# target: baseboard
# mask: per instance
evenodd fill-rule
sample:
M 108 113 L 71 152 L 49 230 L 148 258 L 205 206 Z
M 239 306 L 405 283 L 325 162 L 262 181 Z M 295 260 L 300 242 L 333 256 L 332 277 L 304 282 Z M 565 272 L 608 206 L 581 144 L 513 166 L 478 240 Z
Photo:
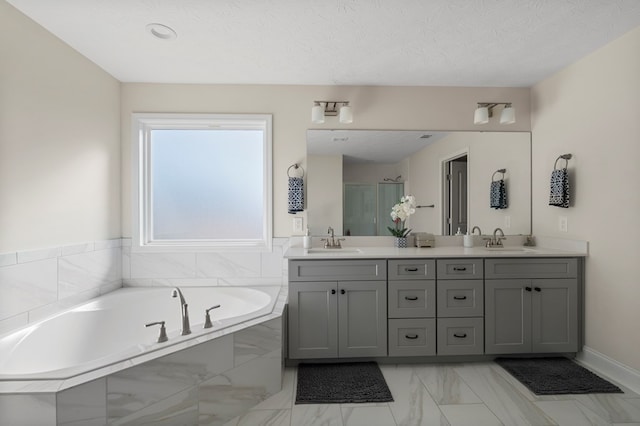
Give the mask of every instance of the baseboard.
M 584 346 L 583 351 L 577 354 L 576 360 L 596 372 L 600 373 L 610 379 L 615 381 L 636 393 L 640 394 L 640 372 L 588 347 Z

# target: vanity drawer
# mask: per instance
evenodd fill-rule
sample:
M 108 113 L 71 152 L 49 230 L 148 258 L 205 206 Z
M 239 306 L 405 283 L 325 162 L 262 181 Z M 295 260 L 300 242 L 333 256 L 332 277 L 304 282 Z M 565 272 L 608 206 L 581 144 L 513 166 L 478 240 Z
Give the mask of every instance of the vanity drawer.
M 437 276 L 438 280 L 459 279 L 483 279 L 483 259 L 438 259 L 437 264 Z
M 436 351 L 436 324 L 435 319 L 390 319 L 388 325 L 388 352 L 389 356 L 424 356 L 435 355 Z
M 435 317 L 436 309 L 436 288 L 435 281 L 431 280 L 424 280 L 420 281 L 389 281 L 388 286 L 388 318 L 394 318 Z
M 402 280 L 414 280 L 435 279 L 435 259 L 406 259 L 402 260 L 388 260 L 389 275 L 389 279 Z
M 577 258 L 547 258 L 525 259 L 510 259 L 485 259 L 485 278 L 490 279 L 532 278 L 576 278 L 578 274 Z
M 343 260 L 293 260 L 289 261 L 289 281 L 338 281 L 361 280 L 386 280 L 387 271 L 386 268 L 386 260 L 381 259 L 373 260 L 360 260 L 347 259 Z
M 484 323 L 483 318 L 439 318 L 437 321 L 437 351 L 439 355 L 472 355 L 484 353 Z
M 439 281 L 437 287 L 437 311 L 438 317 L 480 317 L 484 315 L 484 301 L 483 280 L 450 280 L 448 281 Z

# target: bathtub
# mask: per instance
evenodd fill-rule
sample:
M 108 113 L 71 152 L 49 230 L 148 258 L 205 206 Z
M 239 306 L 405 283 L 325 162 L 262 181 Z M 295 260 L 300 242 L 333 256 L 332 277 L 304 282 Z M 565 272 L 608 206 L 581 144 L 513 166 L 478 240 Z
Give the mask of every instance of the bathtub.
M 0 337 L 0 381 L 62 380 L 80 376 L 90 372 L 102 371 L 105 375 L 215 338 L 223 334 L 225 329 L 235 330 L 257 318 L 271 313 L 280 290 L 278 287 L 181 287 L 189 309 L 192 334 L 181 336 L 181 309 L 179 299 L 171 297 L 171 287 L 138 287 L 120 289 L 63 312 L 10 334 Z M 146 323 L 165 321 L 169 341 L 158 344 L 159 326 L 145 327 Z M 205 310 L 217 304 L 221 307 L 210 311 L 213 327 L 204 330 Z M 73 380 L 74 384 L 83 380 Z

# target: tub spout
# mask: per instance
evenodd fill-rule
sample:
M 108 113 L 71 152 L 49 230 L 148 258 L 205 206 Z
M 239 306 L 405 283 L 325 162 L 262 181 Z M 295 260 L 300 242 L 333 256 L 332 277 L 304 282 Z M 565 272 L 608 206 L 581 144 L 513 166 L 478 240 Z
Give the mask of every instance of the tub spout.
M 179 297 L 181 306 L 181 310 L 182 328 L 181 335 L 186 335 L 191 334 L 189 318 L 188 309 L 188 305 L 180 289 L 177 287 L 172 290 L 172 297 L 174 298 Z

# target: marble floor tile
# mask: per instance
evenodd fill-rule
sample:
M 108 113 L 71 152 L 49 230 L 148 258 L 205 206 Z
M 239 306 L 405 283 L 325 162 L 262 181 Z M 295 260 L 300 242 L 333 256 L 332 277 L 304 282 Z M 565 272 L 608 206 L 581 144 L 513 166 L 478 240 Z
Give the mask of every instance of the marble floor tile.
M 540 401 L 535 403 L 560 426 L 607 426 L 611 424 L 599 416 L 585 406 L 574 401 L 569 400 L 565 401 Z
M 454 369 L 454 365 L 428 365 L 424 366 L 415 366 L 415 372 L 438 405 L 443 405 L 477 403 L 483 403 L 480 399 L 459 376 Z
M 286 368 L 283 373 L 282 390 L 271 396 L 253 408 L 255 410 L 261 410 L 268 409 L 272 410 L 283 409 L 291 409 L 295 400 L 295 396 L 297 369 L 295 368 Z
M 291 422 L 291 409 L 285 410 L 252 410 L 244 415 L 240 416 L 225 424 L 225 426 L 258 426 L 256 425 L 265 426 L 290 426 Z
M 589 394 L 585 395 L 574 395 L 576 401 L 593 411 L 599 416 L 611 423 L 619 423 L 640 422 L 640 399 L 625 398 L 617 394 Z
M 396 366 L 382 365 L 381 370 L 394 399 L 394 401 L 388 404 L 397 425 L 402 426 L 407 425 L 439 425 L 449 425 L 441 412 L 438 406 L 429 393 L 417 375 L 414 366 L 410 365 L 400 365 Z
M 439 406 L 448 420 L 451 426 L 503 426 L 503 423 L 490 411 L 486 405 L 482 404 L 463 404 L 458 405 L 445 405 Z
M 344 426 L 393 426 L 396 424 L 389 407 L 369 407 L 347 406 L 342 406 L 341 409 L 343 422 Z
M 518 391 L 518 389 L 493 369 L 493 363 L 475 363 L 471 364 L 463 364 L 459 367 L 455 367 L 455 371 L 484 403 L 504 424 L 509 426 L 554 425 L 553 420 L 546 415 L 539 407 Z
M 344 425 L 339 404 L 299 404 L 293 406 L 291 417 L 291 424 L 297 426 L 344 426 Z

